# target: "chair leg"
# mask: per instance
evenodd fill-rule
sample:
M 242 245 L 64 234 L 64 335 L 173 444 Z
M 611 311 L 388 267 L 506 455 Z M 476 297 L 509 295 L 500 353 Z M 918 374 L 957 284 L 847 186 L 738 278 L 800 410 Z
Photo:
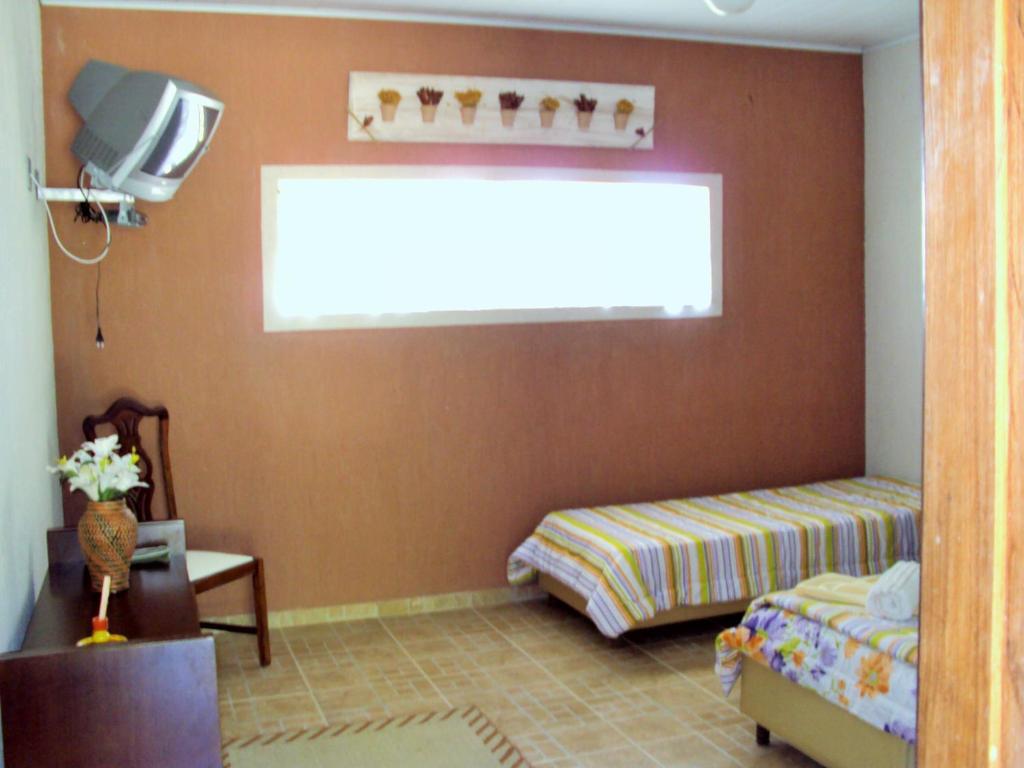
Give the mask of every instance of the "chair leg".
M 260 665 L 265 667 L 271 663 L 271 654 L 265 584 L 262 558 L 255 557 L 255 568 L 252 575 L 253 585 L 254 608 L 256 623 L 257 637 Z

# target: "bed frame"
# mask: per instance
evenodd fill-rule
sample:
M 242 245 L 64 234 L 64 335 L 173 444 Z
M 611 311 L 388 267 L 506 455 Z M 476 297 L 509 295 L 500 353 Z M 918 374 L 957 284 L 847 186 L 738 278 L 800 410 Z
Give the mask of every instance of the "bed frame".
M 916 748 L 896 736 L 877 729 L 812 691 L 793 682 L 762 665 L 752 661 L 742 665 L 740 710 L 756 722 L 756 740 L 759 745 L 767 746 L 773 732 L 797 749 L 829 768 L 913 768 L 916 764 Z M 658 614 L 653 618 L 636 625 L 635 630 L 691 620 L 740 613 L 746 610 L 750 599 L 696 606 L 682 606 Z M 585 616 L 587 600 L 549 574 L 539 573 L 539 585 L 542 590 Z
M 913 768 L 916 763 L 916 750 L 914 746 L 867 723 L 809 689 L 795 683 L 761 664 L 744 659 L 741 674 L 740 710 L 757 723 L 756 739 L 759 745 L 768 746 L 770 733 L 774 733 L 797 749 L 829 768 Z
M 750 598 L 742 600 L 704 605 L 682 606 L 658 613 L 655 617 L 635 625 L 632 629 L 642 629 L 710 617 L 743 613 L 751 602 Z M 585 616 L 587 600 L 569 587 L 548 574 L 540 573 L 538 582 L 540 589 L 564 603 Z

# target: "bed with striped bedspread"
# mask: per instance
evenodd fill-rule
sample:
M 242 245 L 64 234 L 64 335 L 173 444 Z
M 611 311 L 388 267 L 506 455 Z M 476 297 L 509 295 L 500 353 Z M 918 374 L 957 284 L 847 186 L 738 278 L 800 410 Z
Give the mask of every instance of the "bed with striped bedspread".
M 605 636 L 615 637 L 660 612 L 684 605 L 705 605 L 740 600 L 791 587 L 806 578 L 829 571 L 858 576 L 880 573 L 898 560 L 918 560 L 918 522 L 921 506 L 920 486 L 883 477 L 864 477 L 779 488 L 677 500 L 564 510 L 548 514 L 534 532 L 509 558 L 508 575 L 511 584 L 527 584 L 543 571 L 587 600 L 587 613 Z

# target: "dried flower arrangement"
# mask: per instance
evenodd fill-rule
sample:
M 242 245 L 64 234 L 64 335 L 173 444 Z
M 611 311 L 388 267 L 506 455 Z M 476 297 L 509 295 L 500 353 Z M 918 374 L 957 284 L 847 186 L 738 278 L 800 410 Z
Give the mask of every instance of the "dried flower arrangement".
M 393 122 L 401 97 L 400 93 L 396 90 L 390 89 L 383 89 L 378 92 L 378 98 L 380 102 L 381 115 L 383 122 Z
M 415 92 L 422 106 L 438 106 L 443 96 L 443 91 L 438 90 L 428 87 L 422 87 Z
M 540 118 L 541 126 L 545 128 L 552 128 L 556 113 L 561 105 L 559 99 L 549 96 L 542 98 L 540 105 Z
M 502 125 L 506 127 L 513 127 L 517 112 L 524 100 L 525 96 L 514 91 L 499 92 L 500 112 Z
M 499 101 L 502 109 L 507 110 L 515 110 L 519 108 L 525 99 L 525 96 L 514 91 L 508 91 L 499 93 Z
M 470 125 L 474 123 L 477 107 L 482 97 L 482 92 L 476 89 L 468 89 L 465 91 L 456 91 L 455 95 L 460 104 L 460 111 L 463 125 Z
M 595 111 L 597 104 L 597 99 L 588 98 L 585 94 L 581 93 L 579 97 L 573 101 L 574 104 L 579 112 L 587 112 L 591 113 Z
M 625 130 L 635 107 L 633 102 L 627 99 L 620 99 L 616 104 L 616 109 L 613 117 L 616 130 Z
M 477 107 L 482 97 L 482 92 L 476 89 L 469 89 L 465 91 L 456 91 L 455 95 L 461 106 L 466 107 Z
M 416 94 L 421 104 L 421 115 L 424 123 L 434 123 L 436 116 L 437 108 L 443 96 L 443 91 L 424 86 L 418 89 Z
M 577 111 L 577 122 L 580 129 L 585 130 L 590 127 L 597 104 L 597 99 L 588 98 L 585 94 L 581 93 L 579 97 L 573 101 Z

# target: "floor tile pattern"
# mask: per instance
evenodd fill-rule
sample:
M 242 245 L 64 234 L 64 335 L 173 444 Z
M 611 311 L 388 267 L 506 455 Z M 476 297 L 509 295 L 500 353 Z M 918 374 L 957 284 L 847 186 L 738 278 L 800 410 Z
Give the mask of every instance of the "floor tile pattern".
M 520 749 L 536 768 L 737 768 L 781 768 L 791 766 L 809 768 L 818 765 L 774 738 L 771 748 L 756 747 L 753 723 L 738 711 L 738 692 L 724 701 L 712 668 L 714 635 L 728 622 L 711 620 L 636 632 L 613 642 L 601 636 L 590 622 L 555 601 L 539 601 L 474 609 L 273 630 L 273 665 L 260 669 L 251 636 L 218 634 L 217 647 L 222 733 L 236 736 L 477 704 Z

